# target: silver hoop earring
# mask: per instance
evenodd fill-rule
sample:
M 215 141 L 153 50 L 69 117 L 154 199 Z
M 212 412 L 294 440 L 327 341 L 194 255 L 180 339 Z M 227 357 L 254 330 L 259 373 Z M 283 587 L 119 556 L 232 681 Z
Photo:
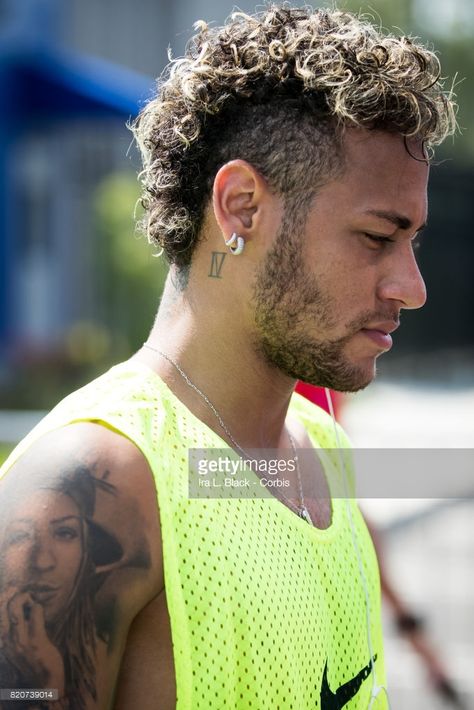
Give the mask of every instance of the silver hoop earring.
M 239 255 L 244 251 L 245 241 L 243 237 L 238 235 L 234 232 L 229 239 L 225 241 L 226 246 L 229 246 L 230 252 L 234 255 Z

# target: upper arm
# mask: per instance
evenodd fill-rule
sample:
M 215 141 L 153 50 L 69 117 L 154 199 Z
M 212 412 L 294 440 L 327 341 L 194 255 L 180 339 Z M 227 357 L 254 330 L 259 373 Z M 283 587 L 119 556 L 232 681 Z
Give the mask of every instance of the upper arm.
M 164 588 L 160 529 L 155 489 L 151 472 L 145 458 L 129 440 L 101 426 L 89 422 L 70 425 L 45 436 L 30 447 L 0 481 L 0 688 L 57 688 L 64 700 L 50 708 L 106 709 L 110 707 L 128 630 L 134 617 Z M 46 707 L 33 704 L 20 707 Z

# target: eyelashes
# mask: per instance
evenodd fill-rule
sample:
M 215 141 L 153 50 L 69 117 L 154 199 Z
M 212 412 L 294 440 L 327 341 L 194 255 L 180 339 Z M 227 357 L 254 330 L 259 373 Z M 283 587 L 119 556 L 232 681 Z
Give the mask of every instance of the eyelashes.
M 364 233 L 365 236 L 372 241 L 378 243 L 393 243 L 395 240 L 389 237 L 386 237 L 378 235 L 373 235 L 369 233 Z
M 363 235 L 374 244 L 383 246 L 394 243 L 398 241 L 390 237 L 380 235 L 376 235 L 364 232 Z M 421 244 L 421 233 L 418 233 L 413 239 L 411 243 L 413 252 L 419 251 Z

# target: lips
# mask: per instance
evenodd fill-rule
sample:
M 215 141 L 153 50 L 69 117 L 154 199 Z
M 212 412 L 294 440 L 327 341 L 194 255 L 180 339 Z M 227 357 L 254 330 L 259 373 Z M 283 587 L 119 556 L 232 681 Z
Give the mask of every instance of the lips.
M 365 328 L 360 331 L 368 337 L 380 348 L 383 350 L 389 350 L 392 346 L 393 343 L 391 335 L 387 332 L 375 329 L 367 329 Z
M 55 596 L 59 588 L 49 585 L 44 585 L 39 584 L 35 585 L 29 585 L 26 591 L 28 591 L 35 602 L 42 603 L 42 604 L 46 603 Z
M 399 326 L 399 322 L 395 322 L 392 320 L 388 321 L 370 324 L 362 330 L 377 331 L 385 334 L 389 334 L 395 331 Z

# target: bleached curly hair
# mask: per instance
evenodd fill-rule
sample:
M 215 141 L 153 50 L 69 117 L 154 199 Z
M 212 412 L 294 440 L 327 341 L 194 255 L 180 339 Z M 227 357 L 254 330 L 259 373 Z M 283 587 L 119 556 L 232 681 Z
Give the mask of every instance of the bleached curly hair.
M 391 131 L 422 141 L 429 149 L 455 130 L 455 106 L 450 92 L 444 92 L 437 55 L 412 39 L 384 34 L 367 21 L 348 12 L 273 5 L 254 16 L 235 11 L 224 26 L 211 28 L 201 20 L 183 58 L 172 60 L 158 84 L 157 96 L 148 102 L 131 127 L 143 156 L 142 202 L 145 212 L 140 225 L 150 241 L 163 249 L 169 261 L 187 273 L 201 228 L 217 170 L 229 160 L 239 158 L 248 161 L 263 175 L 272 190 L 283 196 L 286 205 L 308 206 L 317 188 L 341 166 L 341 138 L 346 125 Z

